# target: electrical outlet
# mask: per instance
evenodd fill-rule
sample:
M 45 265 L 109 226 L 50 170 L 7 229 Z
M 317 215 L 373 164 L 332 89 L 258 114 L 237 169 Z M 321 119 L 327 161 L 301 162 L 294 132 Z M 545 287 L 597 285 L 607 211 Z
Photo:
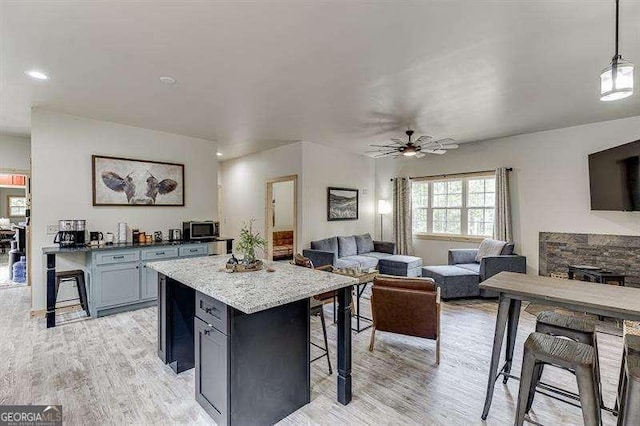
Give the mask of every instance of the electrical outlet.
M 57 234 L 58 230 L 58 226 L 56 225 L 47 225 L 46 230 L 47 235 L 53 235 Z

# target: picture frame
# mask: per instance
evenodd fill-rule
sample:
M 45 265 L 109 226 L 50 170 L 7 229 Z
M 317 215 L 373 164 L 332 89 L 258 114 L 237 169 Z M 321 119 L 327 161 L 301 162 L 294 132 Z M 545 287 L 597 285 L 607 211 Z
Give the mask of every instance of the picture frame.
M 328 187 L 327 192 L 327 221 L 359 220 L 359 190 L 351 188 Z
M 184 168 L 183 164 L 109 156 L 92 155 L 92 188 L 93 206 L 130 206 L 165 207 L 170 206 L 183 207 L 185 203 L 185 189 Z

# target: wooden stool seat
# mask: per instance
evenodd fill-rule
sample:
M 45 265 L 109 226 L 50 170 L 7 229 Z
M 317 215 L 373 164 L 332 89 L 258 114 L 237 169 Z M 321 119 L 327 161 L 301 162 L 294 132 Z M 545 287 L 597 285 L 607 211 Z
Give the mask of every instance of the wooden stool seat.
M 588 426 L 601 426 L 601 410 L 597 379 L 595 372 L 595 351 L 592 346 L 571 340 L 546 334 L 535 332 L 528 337 L 525 343 L 521 377 L 516 415 L 516 425 L 523 425 L 525 416 L 529 410 L 535 394 L 535 390 L 542 375 L 542 371 L 545 365 L 553 365 L 573 371 L 577 380 L 584 424 Z
M 84 274 L 85 274 L 83 270 L 69 270 L 67 271 L 60 271 L 56 272 L 55 289 L 55 298 L 57 303 L 57 298 L 60 285 L 63 282 L 71 281 L 75 281 L 77 287 L 78 293 L 78 298 L 80 302 L 82 308 L 86 313 L 88 317 L 90 315 L 89 310 Z
M 559 313 L 552 311 L 542 311 L 537 317 L 537 324 L 543 324 L 563 329 L 587 333 L 596 333 L 596 323 L 591 320 L 570 315 L 559 314 Z

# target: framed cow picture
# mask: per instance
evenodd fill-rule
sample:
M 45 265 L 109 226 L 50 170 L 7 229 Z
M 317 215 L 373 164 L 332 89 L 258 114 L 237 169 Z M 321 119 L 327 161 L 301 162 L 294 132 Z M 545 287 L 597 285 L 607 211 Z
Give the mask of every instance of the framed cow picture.
M 93 155 L 92 160 L 93 182 L 93 206 L 185 206 L 184 165 L 172 163 Z

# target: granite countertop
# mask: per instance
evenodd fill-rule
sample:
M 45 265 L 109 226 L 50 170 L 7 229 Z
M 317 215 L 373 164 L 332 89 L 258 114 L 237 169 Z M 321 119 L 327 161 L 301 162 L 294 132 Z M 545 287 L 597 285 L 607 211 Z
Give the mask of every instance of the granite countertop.
M 104 245 L 94 246 L 64 247 L 55 246 L 43 247 L 42 250 L 43 254 L 72 253 L 76 253 L 96 251 L 139 248 L 158 247 L 192 244 L 206 244 L 210 242 L 188 241 L 171 241 L 165 240 L 161 242 L 153 242 L 148 244 L 134 243 L 130 242 L 126 243 L 115 243 L 111 245 L 102 244 Z
M 262 271 L 238 273 L 231 273 L 220 271 L 229 259 L 228 255 L 214 256 L 153 262 L 147 264 L 147 266 L 181 283 L 245 313 L 250 314 L 310 297 L 326 292 L 357 284 L 358 280 L 352 277 L 297 266 L 282 262 L 272 262 L 271 266 L 276 272 Z

